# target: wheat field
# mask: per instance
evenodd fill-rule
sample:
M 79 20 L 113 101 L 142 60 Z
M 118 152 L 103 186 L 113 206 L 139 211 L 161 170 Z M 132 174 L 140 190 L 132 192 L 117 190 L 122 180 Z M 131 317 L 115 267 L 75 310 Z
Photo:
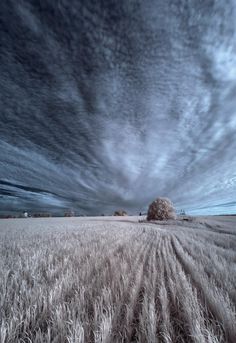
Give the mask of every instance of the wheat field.
M 236 343 L 236 227 L 236 217 L 225 217 L 199 218 L 192 221 L 179 220 L 170 222 L 156 223 L 138 222 L 138 218 L 134 217 L 117 218 L 113 217 L 99 218 L 64 218 L 12 219 L 0 221 L 0 343 L 31 342 L 35 343 L 48 342 L 88 343 L 159 342 Z

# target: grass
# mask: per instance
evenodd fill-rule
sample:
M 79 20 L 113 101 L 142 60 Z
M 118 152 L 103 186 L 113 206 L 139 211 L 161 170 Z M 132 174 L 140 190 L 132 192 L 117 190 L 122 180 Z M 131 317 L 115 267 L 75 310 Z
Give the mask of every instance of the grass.
M 66 219 L 48 219 L 2 220 L 0 226 L 0 343 L 33 342 L 105 343 L 138 342 L 183 342 L 236 343 L 236 316 L 235 312 L 236 298 L 236 230 L 225 229 L 221 222 L 217 225 L 189 223 L 182 225 L 167 225 L 139 223 L 117 219 L 113 220 Z

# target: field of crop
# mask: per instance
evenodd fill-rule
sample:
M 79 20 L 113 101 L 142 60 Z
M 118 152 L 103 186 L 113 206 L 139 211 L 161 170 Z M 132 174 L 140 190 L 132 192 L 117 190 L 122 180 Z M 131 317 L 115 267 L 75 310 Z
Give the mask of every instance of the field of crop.
M 139 223 L 136 217 L 112 218 L 78 218 L 12 219 L 0 221 L 0 343 L 32 342 L 34 343 L 51 342 L 85 343 L 160 342 L 236 343 L 236 217 L 200 218 L 193 221 L 180 221 L 165 223 Z

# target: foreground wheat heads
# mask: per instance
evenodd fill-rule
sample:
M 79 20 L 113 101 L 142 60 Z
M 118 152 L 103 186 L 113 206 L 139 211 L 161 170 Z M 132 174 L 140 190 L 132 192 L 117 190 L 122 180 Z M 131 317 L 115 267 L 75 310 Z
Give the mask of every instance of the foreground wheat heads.
M 0 342 L 30 342 L 107 343 L 136 342 L 187 342 L 236 343 L 236 317 L 235 313 L 236 295 L 236 230 L 225 230 L 219 225 L 192 225 L 178 226 L 140 223 L 131 220 L 93 219 L 52 219 L 2 220 L 0 224 L 0 306 Z

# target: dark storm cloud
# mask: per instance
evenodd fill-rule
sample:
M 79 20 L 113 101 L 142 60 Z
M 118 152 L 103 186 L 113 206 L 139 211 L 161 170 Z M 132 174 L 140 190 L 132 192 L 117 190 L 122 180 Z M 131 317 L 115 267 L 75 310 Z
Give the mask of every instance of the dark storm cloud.
M 153 1 L 37 1 L 16 1 L 2 1 L 0 7 L 0 101 L 1 105 L 0 150 L 0 202 L 2 211 L 17 210 L 61 210 L 73 208 L 83 213 L 108 213 L 120 207 L 132 212 L 143 210 L 155 196 L 169 196 L 178 207 L 194 213 L 235 212 L 236 176 L 236 113 L 236 10 L 234 1 Z

